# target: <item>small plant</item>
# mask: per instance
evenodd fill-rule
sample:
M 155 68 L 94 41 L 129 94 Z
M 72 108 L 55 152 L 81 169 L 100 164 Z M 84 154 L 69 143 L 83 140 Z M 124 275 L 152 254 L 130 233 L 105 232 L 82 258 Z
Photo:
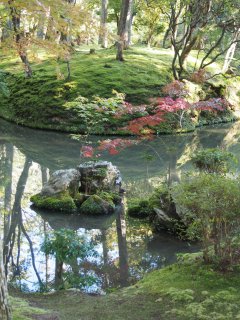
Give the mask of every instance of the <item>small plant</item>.
M 191 160 L 195 166 L 197 168 L 201 171 L 208 173 L 213 173 L 224 174 L 228 172 L 233 162 L 236 162 L 236 159 L 232 153 L 223 150 L 219 148 L 211 148 L 209 149 L 205 149 L 201 150 L 194 154 L 191 158 Z
M 195 83 L 200 84 L 204 83 L 207 79 L 207 73 L 205 69 L 200 69 L 196 71 L 190 75 L 190 80 Z

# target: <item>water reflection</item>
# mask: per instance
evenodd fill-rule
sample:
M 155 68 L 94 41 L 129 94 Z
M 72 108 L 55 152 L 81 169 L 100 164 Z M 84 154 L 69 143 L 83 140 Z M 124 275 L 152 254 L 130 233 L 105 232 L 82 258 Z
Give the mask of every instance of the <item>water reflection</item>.
M 87 291 L 100 291 L 122 286 L 126 286 L 141 278 L 144 273 L 176 261 L 176 253 L 194 250 L 188 243 L 180 242 L 165 234 L 154 235 L 148 225 L 144 222 L 126 218 L 123 208 L 119 208 L 115 215 L 98 218 L 90 218 L 74 215 L 67 215 L 55 213 L 49 214 L 43 211 L 34 211 L 30 206 L 29 199 L 31 195 L 40 191 L 42 186 L 47 180 L 50 172 L 62 168 L 74 167 L 79 163 L 81 143 L 72 140 L 65 134 L 33 130 L 15 126 L 0 120 L 0 195 L 2 228 L 4 235 L 4 255 L 6 271 L 11 282 L 18 286 L 23 290 L 37 290 L 41 288 L 50 289 L 61 286 L 71 286 L 82 287 L 84 279 L 91 277 L 94 283 L 85 287 Z M 203 129 L 191 134 L 171 136 L 162 136 L 151 142 L 135 146 L 114 156 L 104 154 L 103 158 L 112 162 L 119 167 L 122 173 L 127 196 L 140 196 L 145 197 L 159 181 L 177 182 L 181 177 L 182 173 L 190 168 L 189 159 L 191 154 L 200 147 L 211 147 L 222 146 L 239 155 L 240 151 L 239 137 L 240 127 L 238 123 L 223 126 Z M 77 259 L 69 264 L 58 262 L 54 257 L 48 256 L 41 251 L 40 247 L 46 235 L 53 231 L 63 228 L 74 230 L 80 235 L 84 235 L 88 242 L 94 241 L 96 256 L 83 259 Z

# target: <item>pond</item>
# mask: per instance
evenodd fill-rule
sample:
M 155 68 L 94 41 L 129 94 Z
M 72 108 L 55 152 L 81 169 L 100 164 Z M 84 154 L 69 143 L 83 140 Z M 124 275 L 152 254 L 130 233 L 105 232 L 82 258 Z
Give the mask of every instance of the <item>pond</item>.
M 104 293 L 119 287 L 130 285 L 142 277 L 146 272 L 163 267 L 176 261 L 177 254 L 196 251 L 198 246 L 175 239 L 166 233 L 154 234 L 149 225 L 143 221 L 133 219 L 126 216 L 121 208 L 114 215 L 98 218 L 88 218 L 84 216 L 70 215 L 40 211 L 36 212 L 31 207 L 30 196 L 39 192 L 48 178 L 50 173 L 59 169 L 74 168 L 80 163 L 80 149 L 84 142 L 73 140 L 69 134 L 41 131 L 25 128 L 0 120 L 0 202 L 2 227 L 5 246 L 4 253 L 10 283 L 26 292 L 40 290 L 43 286 L 45 290 L 52 290 L 57 284 L 61 280 L 65 288 L 74 287 L 93 293 Z M 189 160 L 191 154 L 199 148 L 221 146 L 240 156 L 240 144 L 239 139 L 240 123 L 232 123 L 219 126 L 202 128 L 193 133 L 178 135 L 167 135 L 159 137 L 150 142 L 138 144 L 124 150 L 117 155 L 101 154 L 101 159 L 110 161 L 120 169 L 123 178 L 126 197 L 146 197 L 157 184 L 167 180 L 169 182 L 178 181 L 187 170 L 192 170 Z M 61 228 L 70 229 L 84 237 L 85 241 L 93 243 L 95 254 L 64 265 L 60 280 L 58 272 L 58 262 L 56 258 L 43 253 L 41 246 L 46 236 Z M 107 138 L 93 137 L 92 141 L 93 145 L 99 140 Z

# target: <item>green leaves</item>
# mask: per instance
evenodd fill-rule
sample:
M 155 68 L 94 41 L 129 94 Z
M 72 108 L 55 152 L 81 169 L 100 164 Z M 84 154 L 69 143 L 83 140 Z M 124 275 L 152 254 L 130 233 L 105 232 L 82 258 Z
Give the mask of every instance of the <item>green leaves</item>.
M 218 148 L 213 148 L 209 149 L 204 149 L 197 152 L 191 157 L 191 159 L 196 168 L 197 168 L 201 171 L 208 173 L 213 173 L 224 174 L 228 172 L 232 164 L 237 162 L 237 160 L 232 153 L 223 150 Z
M 93 249 L 93 244 L 87 242 L 83 236 L 79 236 L 75 231 L 68 229 L 61 229 L 56 231 L 55 231 L 46 237 L 43 244 L 42 243 L 41 249 L 45 254 L 49 255 L 53 255 L 61 262 L 69 263 L 79 258 L 83 259 L 90 255 L 94 255 L 95 253 Z

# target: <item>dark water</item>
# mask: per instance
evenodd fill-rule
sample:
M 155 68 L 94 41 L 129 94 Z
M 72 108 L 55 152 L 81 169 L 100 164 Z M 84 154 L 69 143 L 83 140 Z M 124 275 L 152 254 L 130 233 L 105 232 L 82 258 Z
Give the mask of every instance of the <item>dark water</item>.
M 0 199 L 2 234 L 5 243 L 4 252 L 9 279 L 11 283 L 25 291 L 37 291 L 43 284 L 46 290 L 51 290 L 61 280 L 65 287 L 75 287 L 94 292 L 102 292 L 133 283 L 147 272 L 174 262 L 177 253 L 193 251 L 197 248 L 188 243 L 179 241 L 164 233 L 156 235 L 146 223 L 126 217 L 123 211 L 119 209 L 116 214 L 108 217 L 94 218 L 89 218 L 81 216 L 58 214 L 48 214 L 44 212 L 35 212 L 30 205 L 30 196 L 40 191 L 50 172 L 59 169 L 76 167 L 80 161 L 80 149 L 83 142 L 73 140 L 66 134 L 33 130 L 17 126 L 0 120 Z M 189 162 L 189 156 L 200 147 L 223 147 L 235 153 L 238 158 L 240 154 L 240 144 L 239 140 L 240 124 L 235 123 L 214 127 L 203 128 L 194 133 L 174 136 L 162 136 L 150 142 L 131 147 L 114 156 L 105 153 L 101 155 L 101 159 L 108 160 L 119 167 L 122 174 L 127 197 L 139 196 L 144 198 L 152 189 L 157 184 L 164 181 L 178 181 L 186 170 L 192 169 Z M 72 229 L 79 235 L 83 236 L 86 242 L 94 242 L 95 255 L 79 259 L 69 264 L 64 264 L 60 276 L 58 272 L 59 263 L 54 256 L 46 256 L 41 250 L 41 245 L 46 235 L 62 228 Z M 94 137 L 91 142 L 95 144 L 101 137 Z M 92 283 L 87 282 L 91 278 Z

